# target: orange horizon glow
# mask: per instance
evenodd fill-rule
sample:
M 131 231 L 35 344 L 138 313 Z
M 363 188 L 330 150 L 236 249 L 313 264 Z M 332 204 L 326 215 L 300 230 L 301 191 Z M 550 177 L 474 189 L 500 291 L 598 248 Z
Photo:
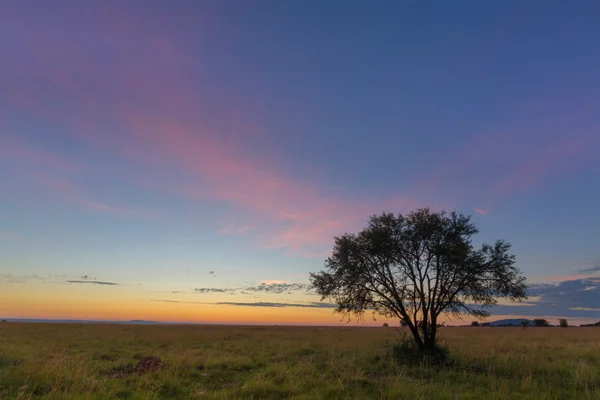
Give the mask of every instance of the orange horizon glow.
M 370 314 L 365 314 L 363 322 L 357 322 L 354 317 L 349 323 L 331 309 L 326 308 L 278 307 L 243 306 L 210 304 L 224 299 L 212 297 L 194 298 L 195 302 L 184 302 L 188 300 L 155 301 L 140 293 L 130 293 L 127 288 L 114 289 L 108 296 L 104 287 L 69 285 L 66 291 L 63 285 L 42 284 L 28 284 L 28 290 L 22 290 L 24 285 L 6 285 L 0 293 L 0 318 L 61 320 L 122 321 L 141 320 L 168 323 L 252 325 L 315 325 L 338 326 L 380 326 L 386 322 L 391 326 L 397 325 L 399 321 L 376 316 L 375 322 Z M 476 318 L 465 316 L 462 320 L 443 318 L 439 321 L 448 325 L 468 325 Z M 510 315 L 493 315 L 489 320 L 526 318 L 530 319 L 543 317 L 534 317 Z M 583 318 L 568 318 L 570 323 L 577 325 L 597 321 Z M 552 323 L 562 316 L 544 316 Z

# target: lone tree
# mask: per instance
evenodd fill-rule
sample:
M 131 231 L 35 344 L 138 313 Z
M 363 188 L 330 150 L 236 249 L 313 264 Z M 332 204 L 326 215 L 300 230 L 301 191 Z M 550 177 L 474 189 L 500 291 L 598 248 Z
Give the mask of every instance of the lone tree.
M 362 320 L 365 312 L 369 311 L 390 318 L 397 318 L 410 329 L 415 342 L 421 350 L 431 349 L 436 345 L 437 321 L 442 313 L 458 316 L 466 314 L 482 319 L 490 316 L 485 307 L 496 305 L 498 297 L 506 297 L 516 301 L 527 299 L 525 279 L 514 265 L 516 257 L 509 253 L 510 244 L 500 240 L 493 245 L 485 244 L 476 250 L 471 242 L 471 237 L 478 232 L 468 216 L 456 213 L 432 212 L 428 207 L 411 212 L 407 215 L 386 213 L 372 216 L 367 227 L 357 234 L 347 233 L 336 238 L 332 254 L 326 261 L 324 270 L 310 275 L 311 283 L 323 300 L 328 299 L 339 305 L 335 310 L 349 319 L 353 315 Z
M 563 328 L 565 328 L 569 327 L 567 319 L 559 319 L 559 326 Z
M 547 327 L 549 326 L 549 322 L 545 319 L 534 319 L 533 322 L 534 326 L 537 327 Z

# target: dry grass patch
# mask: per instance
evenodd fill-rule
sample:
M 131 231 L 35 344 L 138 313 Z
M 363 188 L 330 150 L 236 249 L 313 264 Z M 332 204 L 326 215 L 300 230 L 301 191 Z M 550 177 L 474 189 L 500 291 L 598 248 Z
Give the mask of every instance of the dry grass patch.
M 595 399 L 600 398 L 600 328 L 442 328 L 440 342 L 447 346 L 454 361 L 449 368 L 430 365 L 404 365 L 393 359 L 391 346 L 400 336 L 394 328 L 241 327 L 207 326 L 155 326 L 28 324 L 7 323 L 0 326 L 0 398 L 89 399 L 356 399 Z

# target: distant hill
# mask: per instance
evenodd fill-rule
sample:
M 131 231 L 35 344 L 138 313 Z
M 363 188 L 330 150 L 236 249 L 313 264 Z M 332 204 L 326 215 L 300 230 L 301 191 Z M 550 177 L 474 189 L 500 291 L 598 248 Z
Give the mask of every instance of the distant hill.
M 90 324 L 133 324 L 144 325 L 165 324 L 160 322 L 154 321 L 137 320 L 125 321 L 115 321 L 85 320 L 80 320 L 58 319 L 28 319 L 8 318 L 0 319 L 1 321 L 6 322 L 36 323 L 59 323 Z
M 159 322 L 155 321 L 137 320 L 133 320 L 129 321 L 116 321 L 116 323 L 125 324 L 159 324 Z
M 522 322 L 523 321 L 527 321 L 532 327 L 533 323 L 533 320 L 526 319 L 520 318 L 522 319 L 506 319 L 490 322 L 489 323 L 490 326 L 521 326 Z

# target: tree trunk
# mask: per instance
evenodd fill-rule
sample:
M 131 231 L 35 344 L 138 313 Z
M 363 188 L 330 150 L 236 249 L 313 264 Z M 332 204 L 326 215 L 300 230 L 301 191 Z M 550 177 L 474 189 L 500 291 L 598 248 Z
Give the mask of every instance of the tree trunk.
M 425 344 L 419 333 L 418 327 L 409 322 L 407 325 L 409 328 L 412 334 L 416 344 L 418 345 L 419 349 L 423 350 L 425 348 Z
M 434 316 L 431 321 L 431 325 L 429 331 L 428 329 L 428 334 L 424 339 L 424 348 L 427 349 L 431 349 L 435 346 L 436 342 L 437 326 L 437 320 Z

